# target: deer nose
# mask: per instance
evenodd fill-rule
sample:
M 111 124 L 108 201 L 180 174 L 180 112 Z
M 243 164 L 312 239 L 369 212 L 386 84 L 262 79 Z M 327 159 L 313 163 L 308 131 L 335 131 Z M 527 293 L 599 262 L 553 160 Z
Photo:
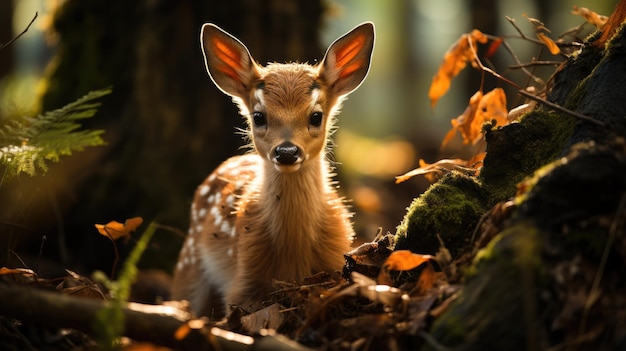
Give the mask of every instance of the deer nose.
M 291 165 L 295 163 L 298 159 L 299 155 L 299 148 L 291 142 L 285 142 L 275 147 L 275 159 L 277 163 L 284 165 Z

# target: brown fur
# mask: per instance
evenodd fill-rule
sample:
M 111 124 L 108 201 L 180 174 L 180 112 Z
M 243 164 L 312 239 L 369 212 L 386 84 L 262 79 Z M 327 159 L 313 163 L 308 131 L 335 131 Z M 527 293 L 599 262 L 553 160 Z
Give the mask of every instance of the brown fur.
M 253 112 L 262 112 L 268 123 L 258 125 L 249 117 L 250 137 L 255 153 L 231 158 L 218 167 L 197 190 L 194 200 L 188 237 L 181 251 L 174 278 L 173 295 L 174 299 L 187 299 L 196 314 L 220 317 L 234 305 L 249 310 L 258 309 L 271 291 L 271 280 L 296 281 L 321 271 L 331 272 L 343 268 L 343 254 L 349 250 L 353 234 L 348 212 L 331 181 L 330 167 L 325 154 L 328 133 L 342 98 L 357 87 L 366 75 L 373 44 L 373 26 L 365 23 L 334 43 L 319 66 L 300 64 L 273 64 L 263 67 L 256 64 L 241 43 L 213 25 L 203 27 L 203 41 L 208 70 L 215 83 L 238 103 L 243 115 L 249 116 Z M 276 161 L 276 147 L 286 141 L 298 147 L 298 160 L 291 165 Z M 309 117 L 318 111 L 324 115 L 321 125 L 312 124 Z M 343 74 L 336 61 L 342 61 L 352 71 Z M 341 50 L 357 40 L 359 51 Z M 334 57 L 346 51 L 349 57 Z

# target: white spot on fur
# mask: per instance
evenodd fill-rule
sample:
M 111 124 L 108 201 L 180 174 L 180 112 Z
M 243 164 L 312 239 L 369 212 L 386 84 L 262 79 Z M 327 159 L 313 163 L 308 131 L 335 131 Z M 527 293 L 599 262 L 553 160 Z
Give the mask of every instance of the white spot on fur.
M 207 204 L 213 204 L 215 197 L 214 193 L 213 195 L 212 193 L 207 199 Z
M 206 185 L 202 185 L 199 190 L 199 194 L 200 196 L 204 196 L 209 193 L 210 188 L 209 186 L 205 184 Z
M 233 207 L 234 202 L 235 198 L 234 195 L 230 194 L 232 195 L 230 195 L 226 198 L 226 202 L 229 207 Z
M 195 230 L 198 232 L 202 232 L 203 228 L 202 224 L 198 224 L 197 226 L 196 224 Z
M 190 248 L 192 248 L 194 245 L 194 238 L 192 237 L 188 237 L 187 240 L 186 245 Z
M 209 183 L 213 183 L 215 181 L 216 177 L 217 177 L 215 173 L 213 173 L 209 176 L 208 181 Z
M 214 219 L 214 224 L 216 227 L 220 227 L 221 226 L 223 221 L 223 216 L 222 218 L 221 214 L 217 213 L 217 214 Z
M 220 229 L 222 233 L 229 233 L 231 229 L 230 225 L 228 221 L 223 221 L 221 226 Z
M 199 219 L 204 219 L 205 215 L 206 217 L 207 209 L 204 207 L 200 209 L 197 214 Z
M 233 248 L 231 246 L 227 251 L 227 255 L 230 257 L 232 257 L 234 252 Z
M 234 227 L 232 227 L 230 235 L 231 237 L 235 237 L 236 235 L 236 228 Z
M 222 195 L 219 191 L 218 193 L 215 194 L 215 203 L 218 204 L 220 203 Z

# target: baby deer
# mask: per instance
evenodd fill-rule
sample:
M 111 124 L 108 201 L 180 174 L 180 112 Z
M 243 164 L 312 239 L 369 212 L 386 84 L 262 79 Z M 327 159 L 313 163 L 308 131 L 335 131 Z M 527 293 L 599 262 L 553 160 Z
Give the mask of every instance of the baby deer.
M 372 23 L 363 23 L 330 45 L 323 60 L 316 65 L 294 63 L 259 65 L 240 41 L 213 24 L 204 24 L 201 39 L 207 71 L 217 87 L 232 98 L 248 121 L 247 135 L 255 152 L 230 158 L 219 166 L 196 191 L 191 210 L 191 224 L 176 267 L 172 293 L 174 299 L 187 299 L 195 315 L 222 316 L 234 306 L 249 310 L 258 309 L 271 291 L 271 280 L 296 281 L 320 271 L 332 272 L 341 269 L 344 263 L 343 253 L 349 251 L 353 235 L 350 215 L 331 180 L 332 172 L 325 152 L 335 117 L 345 96 L 357 88 L 367 75 L 374 43 L 374 27 Z

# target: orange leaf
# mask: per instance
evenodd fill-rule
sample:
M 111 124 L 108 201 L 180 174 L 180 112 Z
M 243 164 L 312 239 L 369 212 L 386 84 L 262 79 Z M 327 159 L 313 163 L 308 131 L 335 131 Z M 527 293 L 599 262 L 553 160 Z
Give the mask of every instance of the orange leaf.
M 399 250 L 393 252 L 387 259 L 381 268 L 381 270 L 377 279 L 380 284 L 385 284 L 392 285 L 392 280 L 390 275 L 390 271 L 407 271 L 418 267 L 423 264 L 427 264 L 420 273 L 417 285 L 419 291 L 423 292 L 432 288 L 435 280 L 435 274 L 434 269 L 430 261 L 434 259 L 434 256 L 417 254 L 407 250 Z
M 478 105 L 480 101 L 483 97 L 482 91 L 477 91 L 470 99 L 467 107 L 463 113 L 455 119 L 451 120 L 452 128 L 450 132 L 446 136 L 442 142 L 442 147 L 445 147 L 449 141 L 456 133 L 456 131 L 460 131 L 463 137 L 465 145 L 469 143 L 474 140 L 474 136 L 472 135 L 471 126 L 475 116 Z
M 431 101 L 431 107 L 434 107 L 439 99 L 448 91 L 452 80 L 460 71 L 466 67 L 468 61 L 473 61 L 476 55 L 476 53 L 473 48 L 476 48 L 477 43 L 486 43 L 488 39 L 483 33 L 475 28 L 471 33 L 462 35 L 458 41 L 444 54 L 444 58 L 437 72 L 433 78 L 429 91 L 429 97 Z
M 603 26 L 608 20 L 607 16 L 597 14 L 596 12 L 592 11 L 587 8 L 583 7 L 577 7 L 575 4 L 571 13 L 575 15 L 578 15 L 582 17 L 589 23 L 599 28 Z
M 399 250 L 391 253 L 383 265 L 382 268 L 387 270 L 404 271 L 410 270 L 415 268 L 424 263 L 435 257 L 428 255 L 416 254 L 408 250 Z
M 476 139 L 481 137 L 482 124 L 488 121 L 494 120 L 496 121 L 496 125 L 501 126 L 508 124 L 508 110 L 506 104 L 506 96 L 504 90 L 501 88 L 496 88 L 483 96 L 479 103 L 472 125 L 472 136 L 475 138 L 473 143 L 476 143 Z
M 140 217 L 135 217 L 126 220 L 124 224 L 122 224 L 116 221 L 112 221 L 104 225 L 100 224 L 94 224 L 100 234 L 109 238 L 112 240 L 116 240 L 123 237 L 130 238 L 130 233 L 136 230 L 138 226 L 142 225 L 143 219 Z
M 500 46 L 502 44 L 503 40 L 502 38 L 498 38 L 494 40 L 493 40 L 491 44 L 489 46 L 486 52 L 484 57 L 487 58 L 488 58 L 492 57 Z
M 543 33 L 537 33 L 537 37 L 544 43 L 550 52 L 551 54 L 556 55 L 560 53 L 561 51 L 560 49 L 553 40 Z

